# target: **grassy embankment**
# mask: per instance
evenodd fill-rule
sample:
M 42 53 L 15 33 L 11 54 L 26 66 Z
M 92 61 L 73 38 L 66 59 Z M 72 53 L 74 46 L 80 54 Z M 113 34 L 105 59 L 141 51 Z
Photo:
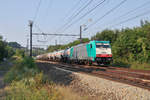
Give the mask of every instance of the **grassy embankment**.
M 5 94 L 3 98 L 6 100 L 89 100 L 89 98 L 87 97 L 81 97 L 76 93 L 74 92 L 68 87 L 58 85 L 49 80 L 47 80 L 46 76 L 44 76 L 42 72 L 38 69 L 33 59 L 28 57 L 23 57 L 25 58 L 20 58 L 12 59 L 11 62 L 12 62 L 11 66 L 12 67 L 8 66 L 7 71 L 9 68 L 9 71 L 5 74 L 4 78 L 4 82 L 8 84 L 5 88 L 4 90 L 4 94 Z
M 132 69 L 137 70 L 150 70 L 150 64 L 149 63 L 145 63 L 133 62 L 132 63 L 126 62 L 125 64 L 125 61 L 122 61 L 118 62 L 113 62 L 111 65 L 115 67 L 120 67 Z

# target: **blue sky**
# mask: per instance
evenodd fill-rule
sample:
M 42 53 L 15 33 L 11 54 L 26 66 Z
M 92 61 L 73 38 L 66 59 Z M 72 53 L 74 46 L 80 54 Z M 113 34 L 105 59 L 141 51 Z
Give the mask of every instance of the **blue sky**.
M 92 12 L 82 19 L 66 30 L 65 31 L 61 30 L 57 30 L 68 21 L 69 16 L 70 16 L 77 13 L 75 11 L 80 7 L 86 5 L 86 1 L 87 2 L 91 0 L 81 0 L 81 1 L 77 6 L 76 3 L 80 0 L 42 0 L 37 16 L 35 20 L 36 26 L 40 27 L 40 29 L 44 32 L 48 33 L 52 33 L 71 34 L 79 34 L 79 26 L 84 24 L 89 25 L 102 16 L 108 11 L 122 1 L 123 0 L 108 0 Z M 39 0 L 1 0 L 0 5 L 0 35 L 2 35 L 6 41 L 16 41 L 21 44 L 21 45 L 26 46 L 29 33 L 28 20 L 32 20 L 35 15 Z M 83 31 L 83 37 L 87 37 L 89 38 L 95 34 L 97 33 L 95 32 L 101 31 L 106 28 L 110 28 L 111 25 L 115 24 L 142 13 L 150 10 L 150 0 L 127 0 L 123 5 L 108 15 L 91 27 L 90 27 L 85 31 Z M 36 45 L 53 45 L 56 39 L 58 44 L 62 44 L 70 42 L 77 39 L 79 37 L 63 37 L 57 36 L 59 37 L 51 36 L 33 36 L 33 44 Z M 150 18 L 150 14 L 146 15 L 138 18 L 123 24 L 114 26 L 115 27 L 111 27 L 111 29 L 119 29 L 123 27 L 130 27 L 139 26 L 140 24 L 140 20 L 149 20 Z M 102 0 L 93 0 L 93 2 L 72 21 L 76 20 L 85 13 L 89 10 L 95 5 Z M 132 13 L 127 15 L 120 18 L 118 18 L 118 17 L 127 12 L 145 3 L 148 2 L 146 5 Z M 33 32 L 40 32 L 38 28 L 34 27 L 33 28 Z M 46 41 L 48 42 L 39 42 L 36 40 Z M 90 22 L 89 19 L 93 19 Z

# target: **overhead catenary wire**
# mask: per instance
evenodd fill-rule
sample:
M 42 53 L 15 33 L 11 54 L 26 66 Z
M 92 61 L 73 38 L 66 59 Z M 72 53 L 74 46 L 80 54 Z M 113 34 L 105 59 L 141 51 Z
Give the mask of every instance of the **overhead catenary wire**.
M 41 32 L 43 32 L 38 26 L 35 22 L 36 19 L 41 5 L 42 1 L 43 0 L 39 0 L 38 4 L 36 8 L 35 14 L 32 20 L 34 24 L 35 27 Z
M 93 1 L 94 0 L 90 0 L 89 3 L 87 0 L 87 4 L 83 7 L 82 6 L 78 8 L 75 12 L 75 16 L 73 13 L 68 19 L 68 21 L 70 21 L 77 17 L 80 13 L 90 5 Z
M 71 12 L 74 11 L 79 4 L 82 0 L 78 0 L 76 3 L 70 10 L 64 18 L 64 20 L 67 16 L 68 18 L 68 20 L 72 18 L 73 17 L 73 13 L 70 17 L 68 17 Z M 80 10 L 82 6 L 78 8 L 74 13 Z
M 42 1 L 43 0 L 39 0 L 36 10 L 35 14 L 33 18 L 33 22 L 35 22 L 36 19 L 41 5 Z
M 83 15 L 76 20 L 65 28 L 63 31 L 65 31 L 66 30 L 79 21 L 89 14 L 102 4 L 107 0 L 102 0 L 104 1 L 101 1 L 95 6 L 93 8 L 89 10 Z
M 44 23 L 46 21 L 47 17 L 49 12 L 48 12 L 51 7 L 52 7 L 53 3 L 54 0 L 49 0 L 48 6 L 46 12 L 45 16 L 46 16 L 44 19 Z M 51 39 L 48 39 L 47 35 L 43 34 L 45 40 L 47 36 L 47 41 Z M 50 36 L 52 40 L 55 36 Z M 43 31 L 42 33 L 44 33 Z
M 71 9 L 65 17 L 67 17 L 68 16 L 69 16 L 70 12 L 76 9 L 76 8 L 78 5 L 82 0 L 79 0 Z M 74 15 L 73 13 L 70 17 L 68 17 L 68 22 Z M 74 12 L 76 12 L 80 10 L 82 7 L 82 6 L 78 8 L 77 11 Z M 63 27 L 65 24 L 58 29 L 59 31 L 62 27 L 63 29 Z M 51 37 L 54 39 L 56 36 Z M 57 32 L 58 31 L 54 32 L 57 33 Z M 64 19 L 65 19 L 65 18 L 64 17 Z
M 44 33 L 41 28 L 37 25 L 35 21 L 38 15 L 38 11 L 39 12 L 42 1 L 43 0 L 39 0 L 36 10 L 34 18 L 33 16 L 34 27 L 38 29 L 38 31 L 41 31 L 39 32 Z M 44 35 L 44 40 L 46 40 L 46 38 L 44 34 L 43 37 Z M 36 38 L 38 38 L 37 40 L 39 43 L 39 37 Z M 40 40 L 40 42 L 41 42 L 41 41 Z
M 40 27 L 35 23 L 34 24 L 35 28 L 39 29 L 37 30 L 40 31 L 42 33 L 44 33 Z
M 42 33 L 44 40 L 48 41 L 47 40 L 47 35 L 43 33 L 46 33 L 44 32 L 43 32 L 41 28 L 35 23 L 34 24 L 35 28 L 37 28 L 39 32 L 40 31 Z M 39 39 L 38 40 L 39 42 Z
M 126 23 L 130 21 L 138 18 L 149 14 L 150 13 L 150 9 L 149 11 L 147 11 L 141 14 L 135 16 L 127 19 L 118 23 L 111 26 L 109 27 L 115 27 L 113 26 L 120 25 Z
M 43 19 L 43 23 L 44 22 L 46 21 L 49 14 L 50 8 L 51 8 L 53 4 L 53 0 L 49 0 L 48 5 L 46 9 L 45 15 Z
M 118 8 L 128 0 L 124 0 L 122 1 L 114 7 L 107 12 L 102 16 L 95 21 L 86 28 L 89 28 L 96 24 L 101 20 L 111 13 Z
M 36 8 L 35 14 L 32 20 L 33 20 L 35 28 L 39 29 L 37 30 L 40 31 L 43 35 L 45 41 L 47 37 L 48 36 L 44 34 L 44 33 L 38 25 L 36 24 L 35 23 L 37 17 L 41 6 L 42 0 L 39 0 L 38 4 Z M 51 4 L 52 0 L 50 0 L 50 1 L 49 5 L 47 9 L 51 6 Z M 39 41 L 39 40 L 38 39 L 38 41 Z
M 77 13 L 72 15 L 73 16 L 69 17 L 68 21 L 66 21 L 68 22 L 64 24 L 64 25 L 57 29 L 55 33 L 56 33 L 60 30 L 62 29 L 67 25 L 75 18 L 85 9 L 95 0 L 90 0 L 89 3 L 88 1 L 84 7 L 81 6 L 81 7 L 77 9 Z M 52 40 L 56 37 L 55 35 Z M 81 3 L 81 0 L 80 1 Z
M 49 10 L 52 6 L 53 2 L 53 0 L 49 0 L 48 6 L 46 11 L 46 15 L 47 14 Z
M 140 9 L 145 7 L 146 5 L 150 4 L 150 1 L 146 2 L 139 6 L 123 14 L 118 17 L 114 18 L 113 21 L 110 22 L 106 24 L 102 25 L 103 26 L 110 24 L 113 24 L 114 22 L 114 20 L 118 20 L 136 11 Z
M 66 23 L 61 27 L 57 30 L 60 30 L 62 29 L 67 25 L 74 19 L 83 11 L 94 1 L 92 0 L 91 0 L 83 7 L 74 15 L 69 19 L 67 23 Z M 56 32 L 57 32 L 57 31 L 56 30 Z
M 103 4 L 106 0 L 102 0 L 104 1 L 97 2 L 99 3 L 93 7 L 93 8 L 89 10 L 83 15 L 72 23 L 63 30 L 63 32 L 69 28 L 74 24 L 82 19 L 93 11 L 98 7 Z
M 119 19 L 130 14 L 131 13 L 137 11 L 137 10 L 142 8 L 149 4 L 150 4 L 150 1 L 149 1 L 147 2 L 146 2 L 139 6 L 127 12 L 116 18 L 117 19 Z

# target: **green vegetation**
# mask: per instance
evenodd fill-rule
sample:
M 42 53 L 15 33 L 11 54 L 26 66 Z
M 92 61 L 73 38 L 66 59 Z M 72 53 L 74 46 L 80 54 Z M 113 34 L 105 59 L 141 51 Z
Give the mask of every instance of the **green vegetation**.
M 91 98 L 89 97 L 82 97 L 75 93 L 71 91 L 69 87 L 60 86 L 53 83 L 43 81 L 43 77 L 44 77 L 42 73 L 37 74 L 35 77 L 27 78 L 23 79 L 19 81 L 13 81 L 10 86 L 6 87 L 5 90 L 6 95 L 5 99 L 8 100 L 91 100 Z
M 6 73 L 9 69 L 10 71 L 11 66 L 12 68 L 13 62 L 15 58 L 11 58 L 8 60 L 0 63 L 0 71 L 6 71 Z
M 20 81 L 13 81 L 10 86 L 5 89 L 6 93 L 7 97 L 6 95 L 6 100 L 62 100 L 59 91 L 58 92 L 56 88 L 55 90 L 55 85 L 53 84 L 46 83 L 46 85 L 43 81 L 43 74 L 41 73 L 39 75 L 38 73 L 35 77 L 31 78 L 26 79 L 28 78 L 23 79 Z
M 9 42 L 8 45 L 13 48 L 17 49 L 18 48 L 19 49 L 23 47 L 18 43 L 16 42 Z
M 41 55 L 39 54 L 44 54 L 45 52 L 44 48 L 33 47 L 32 54 L 34 56 Z M 29 55 L 29 52 L 28 53 Z
M 86 100 L 88 99 L 84 98 L 81 97 L 77 94 L 71 91 L 70 88 L 66 87 L 59 86 L 55 84 L 48 80 L 46 76 L 41 72 L 40 71 L 36 65 L 34 59 L 26 56 L 24 48 L 20 47 L 20 45 L 15 42 L 11 43 L 8 43 L 2 40 L 2 37 L 0 40 L 0 61 L 3 61 L 0 65 L 0 69 L 1 71 L 5 71 L 4 80 L 7 86 L 3 89 L 5 90 L 3 91 L 0 90 L 0 93 L 4 96 L 0 99 L 9 100 L 78 100 Z M 45 50 L 41 49 L 40 49 L 42 53 Z M 5 58 L 7 58 L 8 59 L 4 61 L 2 60 Z M 68 94 L 70 95 L 68 99 Z M 35 54 L 36 56 L 36 52 L 35 50 Z M 67 90 L 67 92 L 63 92 Z
M 113 57 L 114 62 L 113 63 L 120 66 L 123 65 L 125 67 L 130 67 L 134 69 L 140 69 L 140 67 L 142 67 L 141 69 L 150 69 L 150 66 L 148 66 L 150 63 L 150 23 L 146 21 L 144 23 L 142 20 L 140 27 L 135 27 L 132 29 L 128 28 L 120 30 L 114 30 L 116 31 L 110 30 L 105 30 L 102 32 L 97 34 L 96 36 L 92 37 L 92 39 L 101 40 L 106 40 L 111 41 Z
M 145 70 L 150 70 L 150 64 L 146 63 L 140 64 L 135 62 L 134 61 L 130 67 L 132 69 Z
M 141 26 L 139 27 L 129 28 L 118 30 L 111 30 L 107 29 L 101 32 L 99 32 L 94 36 L 90 39 L 92 40 L 106 41 L 110 41 L 111 42 L 113 57 L 113 64 L 111 65 L 116 65 L 119 67 L 130 67 L 134 69 L 140 69 L 140 68 L 140 66 L 145 66 L 141 68 L 141 69 L 145 69 L 146 67 L 146 70 L 150 69 L 150 66 L 147 65 L 150 65 L 150 22 L 146 21 L 141 21 Z M 79 40 L 77 40 L 73 42 L 66 45 L 50 46 L 49 47 L 47 51 L 50 52 L 62 49 L 76 45 L 80 43 Z M 88 39 L 86 39 L 86 43 L 87 42 L 90 40 Z M 137 66 L 138 67 L 133 67 L 133 66 Z
M 25 55 L 25 50 L 21 49 L 16 49 L 15 56 L 20 57 L 24 57 Z
M 6 75 L 5 74 L 4 81 L 7 83 L 11 83 L 13 81 L 18 81 L 27 77 L 31 77 L 36 75 L 39 71 L 35 64 L 33 59 L 29 57 L 23 57 L 25 58 L 15 60 L 13 63 L 13 66 Z
M 4 58 L 8 58 L 12 57 L 11 60 L 8 60 L 2 63 L 9 61 L 8 67 L 0 67 L 1 70 L 6 70 L 10 69 L 6 74 L 4 78 L 5 83 L 10 83 L 8 84 L 10 85 L 5 88 L 6 100 L 87 100 L 86 98 L 78 96 L 77 94 L 72 92 L 69 88 L 56 85 L 45 78 L 45 77 L 39 70 L 35 63 L 33 58 L 27 57 L 26 58 L 25 51 L 22 49 L 15 49 L 6 42 L 0 37 L 0 60 L 1 62 Z M 90 39 L 92 40 L 109 41 L 111 41 L 112 50 L 113 54 L 113 60 L 114 60 L 112 64 L 114 66 L 121 67 L 125 67 L 133 69 L 146 70 L 150 70 L 150 23 L 146 21 L 144 22 L 142 21 L 140 27 L 128 28 L 120 30 L 111 30 L 107 29 L 101 32 L 99 32 L 94 36 Z M 49 46 L 47 52 L 51 52 L 57 50 L 65 49 L 72 46 L 79 44 L 80 42 L 81 41 L 77 40 L 73 42 L 65 45 Z M 89 39 L 82 39 L 83 43 L 90 41 Z M 13 58 L 12 55 L 16 55 Z
M 3 40 L 2 36 L 0 36 L 0 62 L 4 60 L 4 58 L 10 58 L 14 53 L 14 51 L 10 46 L 9 47 L 7 42 Z
M 21 45 L 16 42 L 7 42 L 3 40 L 2 36 L 0 36 L 0 62 L 1 62 L 5 59 L 6 60 L 7 58 L 7 60 L 13 56 L 15 55 L 20 57 L 24 57 L 25 55 L 25 50 Z
M 17 58 L 13 59 L 13 65 L 9 71 L 5 74 L 4 81 L 5 83 L 9 83 L 10 85 L 5 88 L 5 99 L 8 100 L 62 100 L 58 98 L 62 97 L 61 96 L 59 92 L 54 88 L 54 84 L 53 84 L 46 80 L 45 76 L 40 72 L 35 63 L 33 58 L 29 57 L 20 57 L 14 56 Z
M 4 99 L 7 100 L 92 100 L 87 97 L 81 97 L 77 94 L 73 92 L 72 91 L 69 87 L 66 87 L 54 84 L 54 83 L 47 79 L 47 77 L 43 75 L 43 73 L 39 71 L 35 64 L 34 60 L 32 58 L 28 57 L 20 58 L 21 57 L 14 59 L 13 63 L 13 67 L 10 70 L 5 76 L 5 82 L 10 84 L 3 90 L 5 90 L 3 94 L 5 94 L 5 95 Z

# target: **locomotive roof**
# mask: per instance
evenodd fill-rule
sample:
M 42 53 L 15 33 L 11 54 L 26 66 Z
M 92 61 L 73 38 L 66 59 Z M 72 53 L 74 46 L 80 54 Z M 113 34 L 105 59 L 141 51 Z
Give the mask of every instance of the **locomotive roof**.
M 97 43 L 110 43 L 110 41 L 94 41 Z

